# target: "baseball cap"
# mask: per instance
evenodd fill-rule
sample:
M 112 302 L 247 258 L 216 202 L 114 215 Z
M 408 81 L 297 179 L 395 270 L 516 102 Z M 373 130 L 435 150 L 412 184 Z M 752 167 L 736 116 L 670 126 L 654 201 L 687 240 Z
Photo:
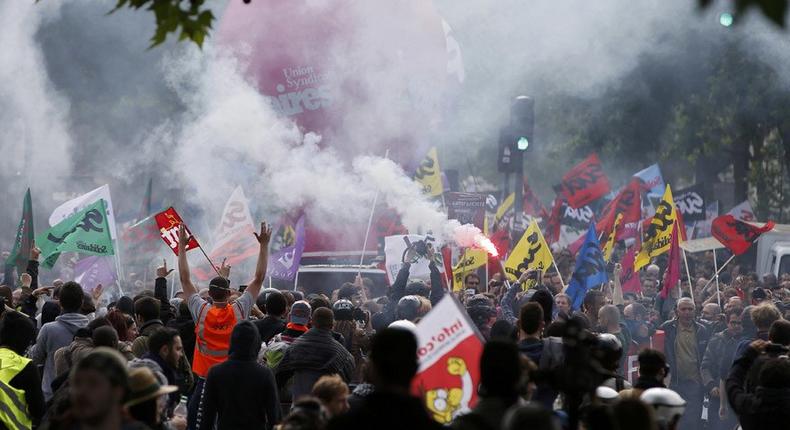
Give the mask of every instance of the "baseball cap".
M 354 307 L 351 301 L 344 299 L 340 299 L 333 304 L 332 309 L 336 320 L 352 320 Z
M 297 301 L 292 305 L 289 317 L 289 321 L 296 324 L 305 325 L 309 324 L 312 309 L 310 305 L 305 301 Z
M 225 278 L 218 276 L 213 278 L 212 278 L 209 284 L 209 288 L 217 288 L 225 290 L 230 290 L 230 288 L 229 281 Z

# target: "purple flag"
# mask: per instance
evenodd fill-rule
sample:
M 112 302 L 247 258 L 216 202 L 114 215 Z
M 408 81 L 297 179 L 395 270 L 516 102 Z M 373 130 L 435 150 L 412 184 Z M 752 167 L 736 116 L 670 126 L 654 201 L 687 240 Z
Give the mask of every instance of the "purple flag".
M 269 258 L 268 275 L 274 278 L 293 281 L 298 270 L 305 243 L 304 214 L 298 220 L 295 226 L 286 224 L 281 226 L 278 230 L 278 234 L 275 243 L 280 242 L 283 246 L 276 251 L 273 251 Z
M 75 281 L 81 284 L 84 290 L 88 292 L 92 291 L 94 287 L 100 284 L 106 287 L 115 283 L 117 278 L 115 273 L 115 269 L 112 257 L 100 256 L 90 256 L 82 259 L 75 264 L 74 271 Z

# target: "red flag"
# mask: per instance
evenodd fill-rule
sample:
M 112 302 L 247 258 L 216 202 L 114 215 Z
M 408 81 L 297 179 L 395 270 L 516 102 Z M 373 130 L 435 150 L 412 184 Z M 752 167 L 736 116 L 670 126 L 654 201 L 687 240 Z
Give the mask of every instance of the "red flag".
M 171 207 L 166 210 L 155 215 L 155 219 L 160 232 L 160 236 L 176 255 L 178 255 L 178 230 L 183 221 L 174 208 Z M 187 228 L 187 233 L 190 237 L 190 240 L 186 247 L 186 251 L 200 247 L 196 239 Z
M 740 255 L 747 251 L 754 241 L 762 234 L 774 228 L 775 224 L 773 221 L 769 221 L 762 227 L 757 227 L 739 220 L 728 214 L 720 216 L 713 220 L 711 233 L 715 238 L 736 255 Z
M 669 296 L 670 290 L 676 288 L 678 283 L 680 280 L 680 255 L 679 236 L 680 232 L 678 226 L 678 222 L 674 222 L 673 227 L 672 236 L 670 248 L 670 252 L 667 269 L 665 273 L 664 286 L 661 291 L 661 297 L 665 299 Z
M 449 282 L 449 285 L 444 285 L 446 286 L 444 287 L 450 291 L 453 291 L 453 283 L 452 260 L 452 251 L 450 247 L 445 245 L 441 249 L 443 261 L 445 272 L 445 276 L 442 281 L 446 284 Z
M 634 223 L 640 221 L 641 215 L 641 181 L 637 178 L 633 178 L 617 195 L 613 200 L 606 205 L 600 214 L 600 220 L 596 225 L 596 230 L 599 234 L 603 232 L 608 232 L 612 230 L 617 214 L 622 213 L 623 217 L 622 224 Z M 619 233 L 615 240 L 620 240 Z
M 418 372 L 412 382 L 412 393 L 419 396 L 432 418 L 442 424 L 448 424 L 457 416 L 467 412 L 474 407 L 478 399 L 477 390 L 480 379 L 479 363 L 483 348 L 483 344 L 473 323 L 454 297 L 448 293 L 417 325 L 418 352 L 419 366 Z
M 610 185 L 608 179 L 596 154 L 592 154 L 586 159 L 574 167 L 563 176 L 561 184 L 555 186 L 555 191 L 564 197 L 572 208 L 577 208 L 582 207 L 594 201 L 610 192 Z
M 563 202 L 561 198 L 557 197 L 554 201 L 551 214 L 548 218 L 544 237 L 549 245 L 558 241 L 560 236 Z
M 639 276 L 634 270 L 634 265 L 636 254 L 640 246 L 632 246 L 623 257 L 622 264 L 622 271 L 620 276 L 621 286 L 624 294 L 630 292 L 632 293 L 641 294 L 641 284 Z

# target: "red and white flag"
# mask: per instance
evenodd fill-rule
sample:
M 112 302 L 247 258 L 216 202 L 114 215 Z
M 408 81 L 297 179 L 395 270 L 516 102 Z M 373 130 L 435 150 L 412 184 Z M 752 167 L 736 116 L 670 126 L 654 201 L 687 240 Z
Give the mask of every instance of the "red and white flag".
M 477 390 L 480 379 L 479 361 L 484 347 L 475 326 L 461 306 L 449 293 L 423 318 L 417 326 L 419 369 L 412 383 L 412 392 L 423 399 L 424 405 L 434 419 L 439 423 L 448 424 L 456 417 L 470 411 L 478 401 Z
M 226 203 L 222 215 L 213 235 L 214 243 L 208 255 L 210 260 L 217 262 L 226 259 L 226 265 L 236 266 L 248 259 L 257 255 L 259 251 L 259 245 L 254 236 L 255 230 L 248 204 L 248 201 L 241 187 L 238 185 Z M 197 279 L 205 281 L 213 277 L 215 273 L 211 267 L 207 265 L 196 268 L 195 273 Z
M 562 196 L 572 208 L 580 208 L 604 196 L 610 192 L 610 185 L 597 154 L 593 154 L 575 166 L 564 175 L 561 183 L 555 186 L 554 188 L 558 195 Z
M 178 255 L 178 231 L 179 227 L 183 222 L 181 218 L 173 207 L 171 207 L 166 210 L 155 215 L 155 219 L 159 230 L 160 236 L 175 254 Z M 187 227 L 187 234 L 191 237 L 185 250 L 187 251 L 201 247 Z

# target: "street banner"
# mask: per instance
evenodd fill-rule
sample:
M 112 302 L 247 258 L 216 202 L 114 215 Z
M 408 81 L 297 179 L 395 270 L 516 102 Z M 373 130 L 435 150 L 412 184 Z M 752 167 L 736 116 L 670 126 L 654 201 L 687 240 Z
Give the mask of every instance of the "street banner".
M 737 219 L 748 222 L 752 221 L 756 221 L 756 217 L 753 209 L 749 201 L 745 200 L 734 207 L 727 213 L 734 216 Z
M 78 261 L 73 268 L 74 272 L 74 280 L 79 283 L 86 292 L 91 292 L 98 284 L 107 287 L 113 284 L 117 281 L 114 262 L 111 257 L 99 256 L 87 256 Z
M 62 252 L 77 252 L 90 255 L 114 255 L 114 250 L 112 242 L 105 204 L 103 198 L 95 202 L 60 222 L 43 233 L 36 238 L 36 245 L 41 251 L 42 267 L 52 268 Z
M 432 244 L 434 250 L 435 262 L 438 268 L 443 267 L 443 263 L 434 238 L 431 236 L 411 234 L 389 236 L 385 238 L 385 262 L 387 274 L 391 284 L 396 278 L 398 273 L 403 265 L 403 258 L 407 255 L 415 255 L 414 259 L 411 261 L 410 274 L 409 279 L 429 280 L 430 276 L 429 261 L 426 256 L 418 252 L 421 248 L 423 244 Z
M 637 255 L 635 262 L 635 270 L 639 270 L 648 265 L 651 259 L 668 251 L 671 245 L 672 231 L 672 227 L 677 219 L 677 215 L 672 196 L 671 188 L 668 184 L 663 197 L 656 208 L 656 212 L 645 231 L 644 238 L 640 251 Z
M 622 214 L 618 214 L 616 218 L 613 226 L 611 230 L 606 235 L 603 242 L 604 244 L 602 252 L 604 256 L 604 260 L 608 263 L 610 261 L 614 248 L 614 246 L 618 232 L 622 224 L 623 216 Z
M 740 255 L 746 252 L 753 243 L 764 233 L 773 229 L 776 224 L 772 221 L 768 221 L 763 227 L 757 227 L 737 219 L 732 215 L 727 214 L 719 217 L 714 220 L 712 224 L 712 235 L 728 249 L 736 255 Z
M 570 297 L 572 309 L 576 310 L 580 309 L 585 295 L 588 291 L 601 285 L 608 281 L 606 267 L 595 230 L 595 226 L 591 223 L 587 233 L 585 241 L 576 257 L 576 263 L 574 271 L 565 293 Z
M 435 147 L 432 147 L 429 151 L 426 157 L 422 161 L 420 165 L 417 169 L 414 175 L 415 181 L 422 185 L 425 194 L 432 197 L 442 196 L 444 189 L 442 179 L 441 170 L 439 165 L 437 151 Z
M 466 275 L 474 271 L 488 262 L 488 254 L 485 250 L 473 248 L 469 248 L 462 254 L 457 263 L 452 269 L 454 291 L 461 291 L 463 288 L 463 282 Z
M 483 349 L 483 343 L 470 318 L 453 296 L 448 294 L 417 324 L 418 357 L 419 363 L 418 372 L 412 382 L 412 393 L 422 399 L 424 405 L 433 419 L 442 424 L 449 424 L 455 418 L 470 411 L 478 401 L 478 388 L 480 380 L 480 359 Z
M 155 215 L 155 219 L 161 238 L 176 255 L 178 255 L 178 231 L 179 227 L 183 222 L 181 218 L 172 206 L 166 210 Z M 186 229 L 190 239 L 186 247 L 187 251 L 201 247 L 197 240 L 192 234 L 188 227 Z
M 523 185 L 523 209 L 524 213 L 534 218 L 543 216 L 546 211 L 545 207 L 529 185 L 527 180 L 525 177 Z
M 634 174 L 634 176 L 640 178 L 643 182 L 649 194 L 661 196 L 665 188 L 664 180 L 658 164 L 654 164 Z
M 639 275 L 634 269 L 634 264 L 638 246 L 632 246 L 623 257 L 621 265 L 622 265 L 622 272 L 620 276 L 621 285 L 623 293 L 627 293 L 629 292 L 641 295 L 641 283 Z
M 109 186 L 104 185 L 74 199 L 68 201 L 62 204 L 55 209 L 50 216 L 49 221 L 50 226 L 54 226 L 67 218 L 99 200 L 104 200 L 105 211 L 105 216 L 109 225 L 111 239 L 116 240 L 116 231 L 115 214 L 112 203 Z
M 573 208 L 579 208 L 588 204 L 606 195 L 610 192 L 610 185 L 607 177 L 604 172 L 597 154 L 592 154 L 586 159 L 574 167 L 564 175 L 560 184 L 554 187 L 557 194 L 563 196 L 568 203 Z
M 680 244 L 680 232 L 678 222 L 674 222 L 673 226 L 670 253 L 665 276 L 663 288 L 661 290 L 660 294 L 663 299 L 668 299 L 671 289 L 678 288 L 678 284 L 681 278 L 681 269 Z
M 696 184 L 692 186 L 681 190 L 676 190 L 674 197 L 674 202 L 677 209 L 682 216 L 684 222 L 704 221 L 706 217 L 706 203 L 704 197 L 704 189 L 703 184 Z
M 537 222 L 534 219 L 530 224 L 522 237 L 509 255 L 505 263 L 505 271 L 508 278 L 512 280 L 517 280 L 523 272 L 532 269 L 537 269 L 545 272 L 550 266 L 552 262 L 552 256 L 550 247 L 546 242 L 538 226 Z
M 301 215 L 295 224 L 283 224 L 278 230 L 278 234 L 274 237 L 273 250 L 269 257 L 269 262 L 267 270 L 268 276 L 278 279 L 293 281 L 298 271 L 305 244 L 305 216 Z
M 30 256 L 30 252 L 35 235 L 34 230 L 31 193 L 28 187 L 23 200 L 23 206 L 22 215 L 17 230 L 12 250 L 5 263 L 7 265 L 14 265 L 17 269 L 17 275 L 25 273 Z
M 486 203 L 486 194 L 482 193 L 448 192 L 445 199 L 448 213 L 448 218 L 457 220 L 462 224 L 471 224 L 483 230 L 484 226 Z

